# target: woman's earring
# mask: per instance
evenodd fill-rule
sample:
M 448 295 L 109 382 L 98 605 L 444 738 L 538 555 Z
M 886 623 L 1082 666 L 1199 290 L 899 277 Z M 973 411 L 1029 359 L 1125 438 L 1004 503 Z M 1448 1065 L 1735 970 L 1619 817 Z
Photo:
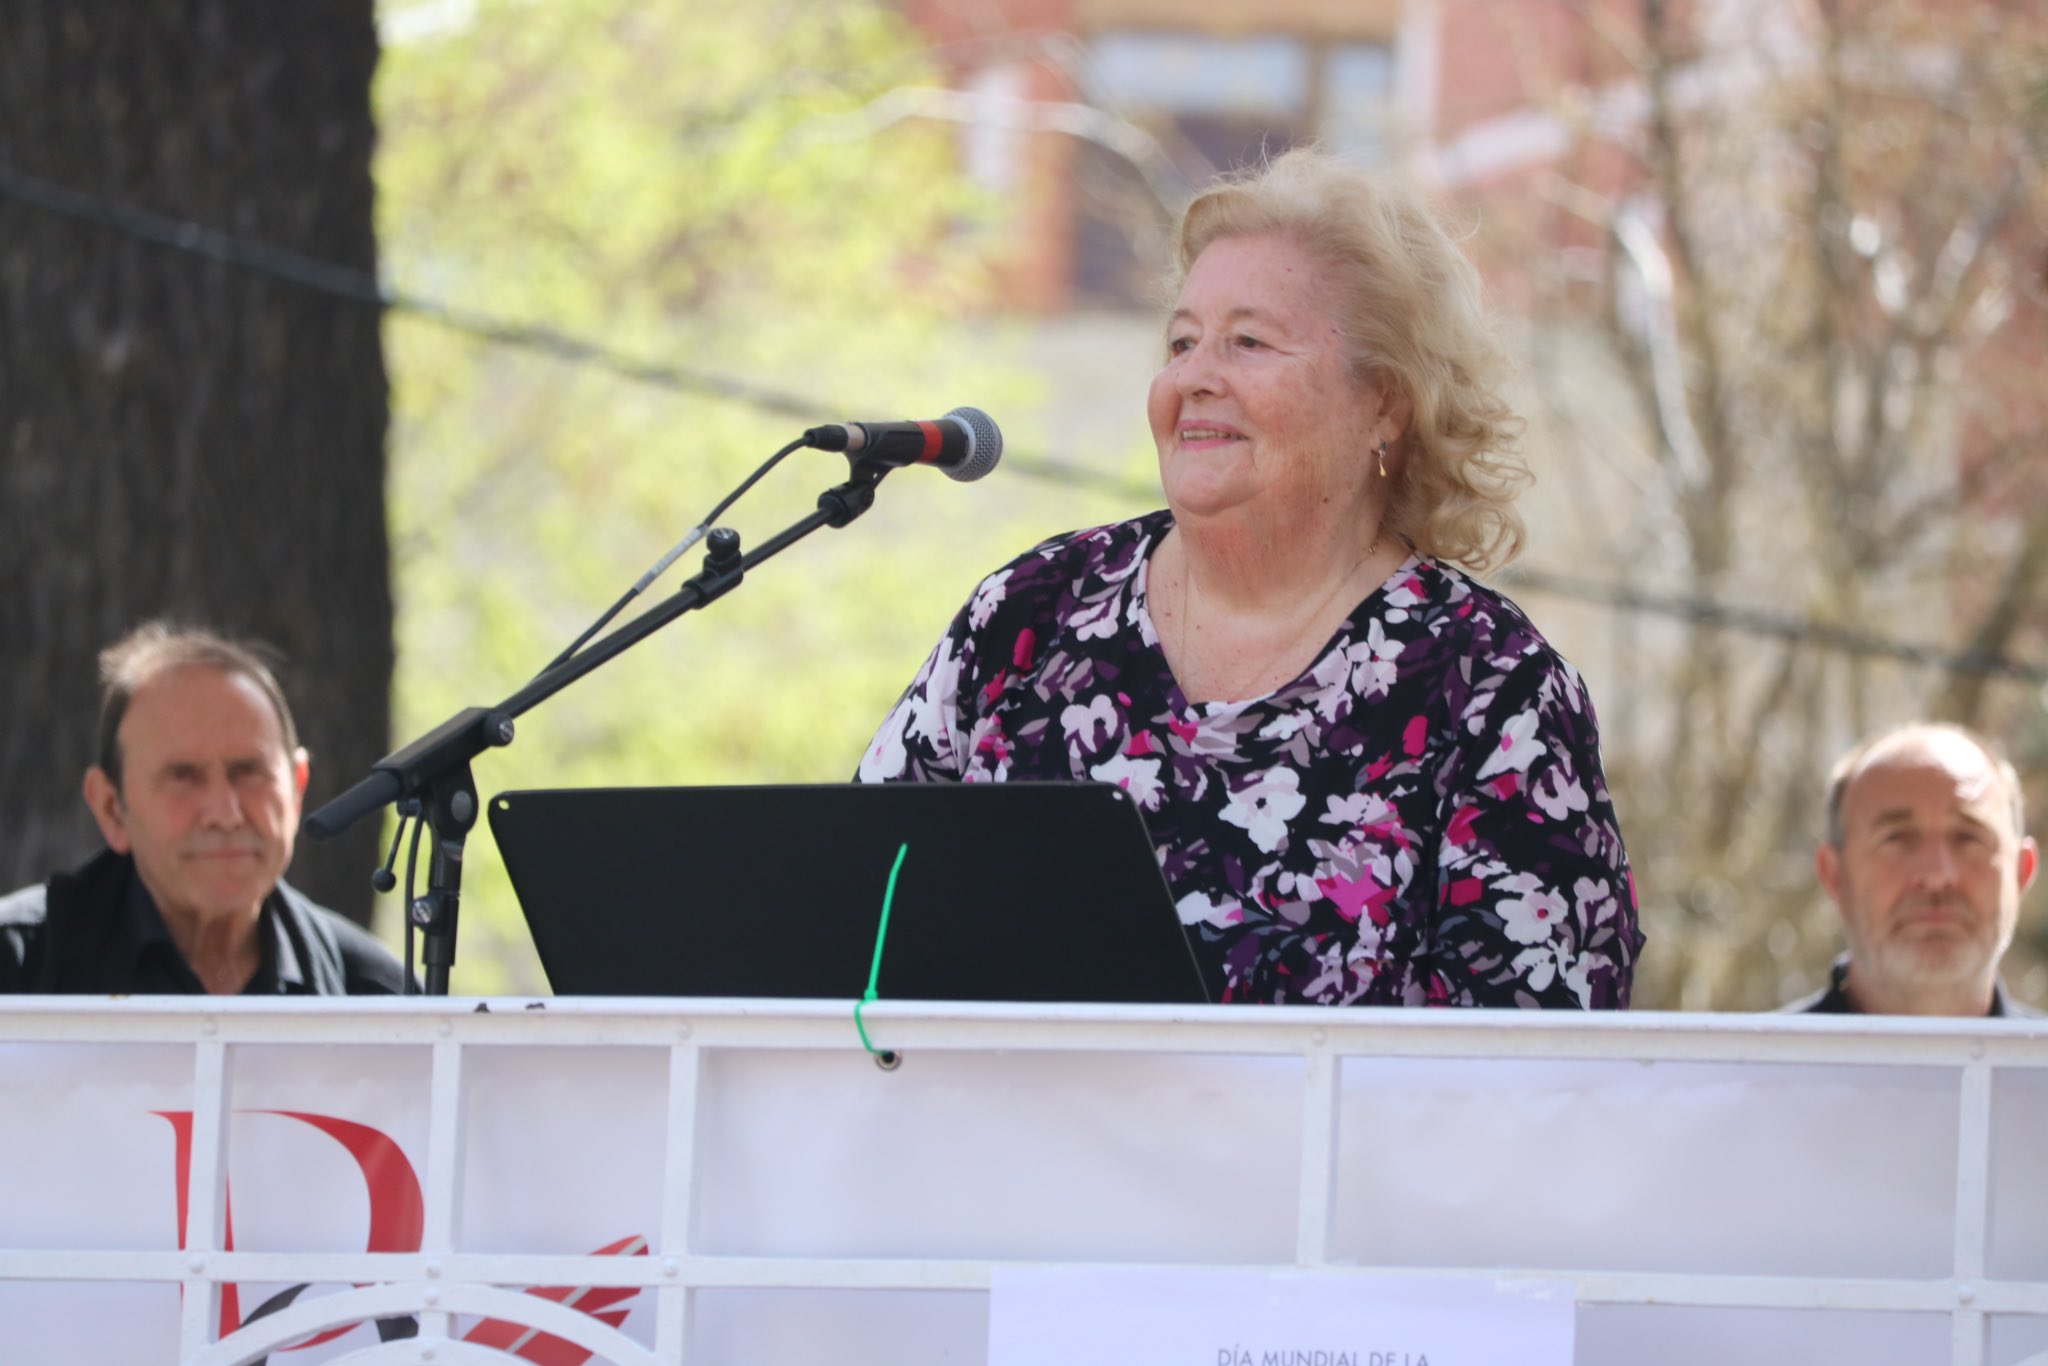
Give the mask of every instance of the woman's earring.
M 1377 452 L 1378 458 L 1378 475 L 1383 479 L 1388 477 L 1386 458 L 1388 451 L 1388 444 L 1384 440 L 1379 443 Z

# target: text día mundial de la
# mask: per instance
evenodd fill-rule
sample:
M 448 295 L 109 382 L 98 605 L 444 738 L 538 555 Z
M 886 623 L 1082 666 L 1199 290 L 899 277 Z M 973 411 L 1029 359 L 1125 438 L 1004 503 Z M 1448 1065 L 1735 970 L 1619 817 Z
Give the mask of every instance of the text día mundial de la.
M 1360 1351 L 1356 1349 L 1263 1349 L 1256 1351 L 1239 1345 L 1217 1349 L 1216 1366 L 1430 1366 L 1427 1353 L 1390 1350 Z

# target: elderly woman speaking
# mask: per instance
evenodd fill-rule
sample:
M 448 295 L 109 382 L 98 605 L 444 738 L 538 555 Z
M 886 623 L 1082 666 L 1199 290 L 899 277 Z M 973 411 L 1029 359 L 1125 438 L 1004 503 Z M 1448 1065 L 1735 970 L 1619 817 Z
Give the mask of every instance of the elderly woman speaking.
M 1142 808 L 1183 923 L 1219 1001 L 1624 1008 L 1639 946 L 1630 871 L 1602 772 L 1593 710 L 1582 681 L 1514 604 L 1453 566 L 1482 569 L 1516 552 L 1522 535 L 1510 498 L 1527 473 L 1508 449 L 1518 423 L 1489 382 L 1496 365 L 1474 271 L 1420 200 L 1314 152 L 1299 151 L 1195 198 L 1179 227 L 1177 297 L 1147 404 L 1168 510 L 1047 541 L 984 579 L 863 756 L 862 781 L 1092 779 L 1123 785 Z

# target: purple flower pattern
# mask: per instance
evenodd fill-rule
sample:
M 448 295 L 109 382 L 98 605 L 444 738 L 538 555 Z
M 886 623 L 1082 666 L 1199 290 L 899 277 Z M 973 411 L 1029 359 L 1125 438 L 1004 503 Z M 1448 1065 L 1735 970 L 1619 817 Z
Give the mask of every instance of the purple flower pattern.
M 1360 604 L 1302 676 L 1257 700 L 1189 704 L 1168 668 L 1146 605 L 1147 556 L 1173 522 L 1166 512 L 1052 539 L 984 579 L 863 754 L 861 781 L 1091 779 L 1123 785 L 1144 811 L 1168 885 L 1215 999 L 1240 1002 L 1625 1008 L 1640 944 L 1630 870 L 1600 765 L 1595 715 L 1581 679 L 1510 601 L 1452 568 L 1413 556 Z

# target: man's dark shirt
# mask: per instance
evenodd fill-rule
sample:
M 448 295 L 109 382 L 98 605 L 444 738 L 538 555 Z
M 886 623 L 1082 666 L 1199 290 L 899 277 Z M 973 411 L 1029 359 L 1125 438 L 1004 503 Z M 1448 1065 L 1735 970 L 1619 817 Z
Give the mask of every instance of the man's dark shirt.
M 1836 960 L 1831 969 L 1828 986 L 1819 993 L 1784 1007 L 1786 1012 L 1862 1014 L 1847 994 L 1846 983 L 1850 960 L 1845 956 Z M 1995 982 L 1992 1002 L 1986 1017 L 2040 1017 L 2042 1012 L 2009 998 L 2001 982 Z
M 206 989 L 177 946 L 130 858 L 104 851 L 81 868 L 0 899 L 0 993 L 137 994 L 204 995 Z M 392 954 L 364 931 L 281 882 L 264 903 L 258 927 L 259 966 L 242 995 L 394 994 L 401 989 L 402 969 Z

